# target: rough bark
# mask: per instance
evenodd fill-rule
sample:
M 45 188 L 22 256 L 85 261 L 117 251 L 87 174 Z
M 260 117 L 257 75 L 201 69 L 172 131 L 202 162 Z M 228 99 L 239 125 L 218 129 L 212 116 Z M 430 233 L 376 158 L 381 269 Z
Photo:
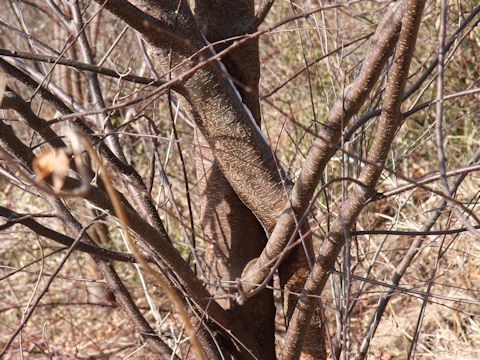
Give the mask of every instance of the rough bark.
M 250 274 L 256 274 L 252 277 L 247 276 L 251 283 L 261 283 L 270 272 L 272 260 L 279 256 L 287 244 L 298 237 L 291 237 L 298 230 L 297 221 L 305 213 L 327 163 L 336 151 L 338 142 L 342 131 L 348 123 L 350 119 L 361 107 L 368 97 L 389 57 L 393 52 L 400 27 L 404 2 L 392 8 L 379 25 L 372 40 L 359 76 L 355 80 L 345 91 L 342 97 L 337 100 L 328 117 L 323 128 L 308 155 L 298 179 L 293 187 L 290 197 L 291 201 L 279 218 L 266 246 L 261 255 L 258 262 L 252 267 Z M 301 293 L 309 271 L 308 265 L 303 246 L 297 246 L 283 263 L 280 268 L 281 283 L 285 290 L 285 301 L 284 308 L 287 320 L 289 323 L 297 302 L 297 296 L 292 296 L 288 292 Z M 325 358 L 325 336 L 318 307 L 315 311 L 314 319 L 304 334 L 306 340 L 302 350 L 301 359 Z M 309 247 L 309 239 L 306 239 L 306 246 Z
M 150 0 L 125 2 L 119 0 L 107 2 L 106 7 L 112 12 L 123 19 L 142 34 L 156 58 L 165 67 L 173 68 L 171 76 L 184 78 L 183 85 L 187 99 L 198 116 L 194 117 L 197 127 L 213 152 L 221 171 L 243 203 L 253 212 L 268 234 L 272 231 L 282 210 L 288 203 L 287 193 L 291 187 L 291 183 L 278 164 L 268 143 L 255 121 L 252 111 L 245 105 L 240 94 L 220 62 L 210 61 L 191 71 L 202 59 L 217 54 L 212 48 L 204 49 L 207 44 L 195 22 L 187 4 L 174 1 L 155 2 Z M 302 287 L 308 271 L 306 258 L 302 247 L 297 247 L 290 261 L 283 265 L 280 272 L 285 290 L 297 291 Z M 285 303 L 286 311 L 290 315 L 296 299 L 288 296 Z M 226 12 L 217 17 L 217 21 L 224 17 Z M 244 96 L 248 99 L 250 95 L 246 92 Z M 229 6 L 228 10 L 233 12 L 233 7 Z M 245 17 L 240 17 L 242 23 Z M 241 6 L 249 3 L 242 2 Z M 253 111 L 258 107 L 254 106 Z
M 300 174 L 292 190 L 291 202 L 279 218 L 266 246 L 255 266 L 250 270 L 257 273 L 249 279 L 255 283 L 261 282 L 269 273 L 269 263 L 279 255 L 290 241 L 297 226 L 294 214 L 302 217 L 311 200 L 328 161 L 338 149 L 338 144 L 342 131 L 348 123 L 351 118 L 361 107 L 367 99 L 388 59 L 393 52 L 400 28 L 405 2 L 405 0 L 392 9 L 379 25 L 369 47 L 359 75 L 352 84 L 347 87 L 343 95 L 337 100 L 329 113 L 329 115 L 305 161 Z
M 139 215 L 131 206 L 123 195 L 118 193 L 124 207 L 130 227 L 150 249 L 154 257 L 161 263 L 163 268 L 171 275 L 175 282 L 201 310 L 206 312 L 211 320 L 221 328 L 235 334 L 236 338 L 240 338 L 243 344 L 255 354 L 260 351 L 256 340 L 245 326 L 242 320 L 238 319 L 234 323 L 223 308 L 215 301 L 211 301 L 210 296 L 201 282 L 171 243 L 166 232 L 160 233 Z M 13 141 L 5 144 L 5 148 L 12 148 L 12 152 L 27 164 L 31 164 L 35 157 L 30 149 L 18 140 L 11 130 L 12 136 L 8 136 L 7 131 L 11 128 L 6 125 L 0 140 Z M 84 198 L 99 207 L 113 214 L 113 209 L 110 199 L 104 191 L 96 186 L 90 185 L 88 193 L 84 194 Z M 39 84 L 22 72 L 0 59 L 0 67 L 26 85 L 34 89 Z M 46 100 L 63 113 L 70 113 L 71 111 L 62 101 L 45 89 L 40 87 L 39 93 Z M 64 187 L 66 191 L 79 188 L 81 181 L 67 176 L 64 180 Z M 107 161 L 117 161 L 115 156 L 104 146 L 100 143 L 99 149 Z M 75 119 L 72 124 L 87 134 L 92 134 L 91 129 L 79 119 Z M 125 176 L 128 172 L 129 166 L 117 163 L 119 171 Z M 224 337 L 230 341 L 230 336 Z
M 107 9 L 125 21 L 143 36 L 157 60 L 165 68 L 174 67 L 170 76 L 182 78 L 186 98 L 198 114 L 194 119 L 198 128 L 213 151 L 223 173 L 241 200 L 257 217 L 265 229 L 271 231 L 276 223 L 276 219 L 286 203 L 284 182 L 290 183 L 277 162 L 268 142 L 259 128 L 249 108 L 245 106 L 237 90 L 219 62 L 209 61 L 192 70 L 201 61 L 213 55 L 196 23 L 186 2 L 182 2 L 179 7 L 177 1 L 131 1 L 111 0 L 105 4 Z
M 203 159 L 201 175 L 206 179 L 205 185 L 206 197 L 218 201 L 223 197 L 227 204 L 220 203 L 215 210 L 211 207 L 204 212 L 210 218 L 204 218 L 213 229 L 208 235 L 212 235 L 221 257 L 212 254 L 217 264 L 222 262 L 222 255 L 225 256 L 227 248 L 232 249 L 227 254 L 228 259 L 237 259 L 233 263 L 221 265 L 222 269 L 235 279 L 240 277 L 247 263 L 259 256 L 266 242 L 265 233 L 249 209 L 242 204 L 222 173 L 220 166 L 214 157 L 213 151 L 205 151 L 203 147 L 200 152 Z M 234 2 L 228 1 L 213 1 L 197 0 L 195 4 L 195 16 L 201 30 L 209 42 L 213 43 L 245 34 L 251 24 L 255 22 L 254 1 L 248 0 Z M 229 53 L 221 59 L 229 73 L 224 76 L 229 76 L 236 85 L 244 104 L 249 108 L 258 125 L 260 125 L 259 83 L 260 65 L 257 39 L 252 39 Z M 307 258 L 303 246 L 297 246 L 287 257 L 278 269 L 284 294 L 284 311 L 288 322 L 298 299 L 289 292 L 301 292 L 309 270 Z M 264 290 L 252 298 L 239 310 L 249 323 L 255 323 L 256 334 L 269 334 L 265 330 L 272 331 L 274 310 L 271 294 Z M 305 346 L 305 352 L 301 357 L 307 359 L 324 359 L 324 342 L 321 333 L 321 326 L 318 321 L 307 329 L 311 346 Z M 225 49 L 229 43 L 222 43 L 214 48 L 217 53 Z M 269 340 L 271 344 L 269 359 L 274 355 L 273 336 Z M 308 235 L 304 240 L 311 254 L 311 239 Z M 199 135 L 200 144 L 207 144 L 205 137 Z M 264 319 L 264 324 L 259 324 L 259 319 Z M 217 241 L 224 241 L 223 246 Z M 224 216 L 231 213 L 229 217 Z M 247 245 L 250 249 L 246 250 Z
M 426 0 L 409 0 L 402 21 L 402 26 L 399 39 L 396 48 L 394 64 L 391 69 L 389 78 L 382 105 L 382 111 L 376 136 L 369 155 L 369 163 L 365 165 L 360 174 L 359 179 L 363 186 L 355 185 L 355 189 L 342 205 L 338 217 L 331 230 L 321 247 L 312 270 L 308 278 L 298 302 L 289 327 L 287 333 L 286 341 L 282 350 L 282 359 L 296 359 L 299 355 L 305 338 L 303 329 L 311 320 L 316 300 L 309 295 L 320 295 L 327 280 L 350 229 L 354 224 L 358 216 L 370 197 L 374 194 L 376 184 L 381 174 L 397 129 L 401 125 L 400 116 L 401 106 L 409 69 L 414 50 L 424 6 Z
M 240 277 L 245 266 L 253 259 L 258 257 L 266 242 L 266 234 L 262 226 L 250 209 L 241 201 L 225 177 L 207 141 L 200 131 L 196 131 L 196 139 L 200 146 L 197 152 L 197 175 L 202 198 L 202 208 L 201 221 L 206 244 L 206 262 L 211 267 L 207 279 L 210 284 L 210 290 L 214 296 L 231 295 L 220 302 L 223 307 L 234 311 L 252 325 L 252 331 L 262 347 L 262 358 L 275 358 L 274 324 L 275 310 L 272 290 L 266 289 L 239 307 L 233 296 L 238 290 L 231 285 Z M 216 1 L 196 0 L 194 11 L 195 17 L 203 34 L 210 43 L 245 34 L 244 30 L 254 19 L 254 2 L 250 0 L 233 2 L 226 0 Z M 227 54 L 222 60 L 228 72 L 224 76 L 231 77 L 244 103 L 251 112 L 257 124 L 260 125 L 260 107 L 258 95 L 260 72 L 258 41 L 253 40 Z M 215 47 L 216 53 L 221 51 L 228 45 L 224 44 Z M 227 285 L 223 287 L 219 282 Z

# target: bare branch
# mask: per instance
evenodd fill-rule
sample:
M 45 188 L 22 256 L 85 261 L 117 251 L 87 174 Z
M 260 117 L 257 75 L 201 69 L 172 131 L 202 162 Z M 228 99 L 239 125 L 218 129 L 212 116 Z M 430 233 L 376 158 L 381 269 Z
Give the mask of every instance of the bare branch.
M 39 223 L 27 215 L 23 215 L 1 206 L 0 207 L 0 216 L 6 218 L 7 222 L 1 225 L 0 228 L 2 230 L 15 224 L 21 224 L 39 235 L 55 241 L 60 244 L 69 247 L 74 243 L 75 239 L 72 238 L 53 230 Z M 94 255 L 103 260 L 108 261 L 113 261 L 128 262 L 132 263 L 136 262 L 134 258 L 131 254 L 114 251 L 86 243 L 81 242 L 76 245 L 75 250 Z M 149 261 L 154 261 L 150 256 Z
M 367 165 L 362 169 L 359 179 L 364 183 L 364 187 L 359 187 L 343 204 L 338 218 L 321 247 L 320 251 L 297 304 L 294 314 L 288 328 L 285 343 L 282 350 L 282 360 L 298 358 L 304 341 L 303 330 L 310 322 L 314 309 L 314 300 L 309 295 L 315 295 L 321 292 L 338 255 L 351 228 L 368 199 L 373 193 L 381 171 L 375 166 Z M 405 13 L 402 13 L 402 26 L 395 54 L 395 60 L 391 70 L 382 107 L 382 114 L 370 157 L 372 161 L 383 164 L 387 157 L 395 133 L 400 123 L 400 110 L 405 86 L 423 11 L 425 0 L 408 0 Z
M 456 42 L 459 35 L 476 17 L 480 12 L 480 5 L 475 7 L 465 19 L 458 26 L 445 45 L 445 51 L 448 51 Z M 344 140 L 348 141 L 359 128 L 373 118 L 380 115 L 382 109 L 375 109 L 361 116 L 346 130 L 343 136 Z M 410 98 L 420 87 L 431 74 L 438 65 L 439 59 L 437 55 L 420 77 L 404 94 L 404 100 Z M 470 29 L 473 30 L 480 22 L 480 17 L 471 25 Z M 422 109 L 421 104 L 405 113 L 409 114 L 415 110 Z
M 336 101 L 322 130 L 310 151 L 303 165 L 302 170 L 291 192 L 291 201 L 284 210 L 275 227 L 264 250 L 256 263 L 244 277 L 250 283 L 262 283 L 270 272 L 270 264 L 283 250 L 288 243 L 294 239 L 296 225 L 295 215 L 302 217 L 312 197 L 321 177 L 326 164 L 337 149 L 336 145 L 341 135 L 342 129 L 347 125 L 349 120 L 360 108 L 367 98 L 369 93 L 380 75 L 382 70 L 393 51 L 401 24 L 405 1 L 392 8 L 379 25 L 372 39 L 359 75 L 353 84 L 347 87 L 343 96 Z M 246 286 L 244 290 L 249 292 L 250 288 Z
M 246 32 L 251 32 L 249 31 L 255 30 L 263 23 L 273 5 L 275 1 L 276 0 L 262 0 L 262 1 L 259 5 L 258 11 L 255 15 L 255 19 L 253 23 L 250 27 Z
M 24 59 L 42 62 L 52 64 L 54 63 L 71 67 L 80 70 L 88 71 L 134 83 L 153 86 L 160 86 L 164 84 L 164 81 L 128 74 L 121 74 L 117 71 L 100 66 L 86 63 L 71 59 L 39 54 L 35 54 L 19 51 L 13 51 L 6 49 L 0 49 L 0 56 L 21 58 Z M 182 91 L 178 88 L 174 86 L 171 88 L 176 91 Z
M 372 339 L 383 316 L 385 310 L 390 300 L 393 293 L 393 288 L 384 294 L 383 294 L 375 311 L 370 320 L 359 349 L 359 359 L 364 359 L 366 355 Z M 411 244 L 406 254 L 401 261 L 396 267 L 394 274 L 390 281 L 393 287 L 397 287 L 406 271 L 420 250 L 420 247 L 424 240 L 424 234 L 419 234 Z M 424 232 L 428 235 L 440 216 L 447 203 L 446 199 L 442 199 L 436 207 L 436 210 L 431 214 L 426 222 L 419 231 L 420 233 Z M 457 177 L 451 191 L 456 191 L 467 175 L 467 173 L 462 173 Z M 478 150 L 469 162 L 469 164 L 476 164 L 480 159 L 480 150 Z

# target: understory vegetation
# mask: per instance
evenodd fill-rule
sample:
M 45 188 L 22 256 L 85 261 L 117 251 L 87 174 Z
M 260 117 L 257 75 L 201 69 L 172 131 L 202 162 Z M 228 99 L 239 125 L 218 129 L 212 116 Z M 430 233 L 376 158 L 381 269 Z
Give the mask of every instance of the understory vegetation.
M 477 0 L 234 1 L 176 0 L 0 0 L 0 36 L 0 356 L 9 359 L 343 359 L 480 359 L 480 16 Z

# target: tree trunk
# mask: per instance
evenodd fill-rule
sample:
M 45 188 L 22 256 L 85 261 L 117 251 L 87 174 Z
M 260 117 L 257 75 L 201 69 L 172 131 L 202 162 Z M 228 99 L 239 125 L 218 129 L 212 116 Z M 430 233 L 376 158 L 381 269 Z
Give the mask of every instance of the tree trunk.
M 207 276 L 211 291 L 215 296 L 230 295 L 238 290 L 233 284 L 241 275 L 248 262 L 259 256 L 267 240 L 265 230 L 252 212 L 241 201 L 223 174 L 204 136 L 197 129 L 196 138 L 200 146 L 198 151 L 197 164 L 198 179 L 202 195 L 202 223 L 203 233 L 206 243 L 206 263 L 210 265 L 210 271 Z M 254 14 L 254 2 L 249 0 L 234 2 L 223 0 L 214 2 L 202 0 L 196 0 L 195 5 L 195 16 L 202 32 L 210 43 L 244 34 L 243 29 L 252 21 Z M 231 77 L 235 83 L 244 103 L 251 112 L 256 122 L 260 125 L 260 106 L 258 96 L 260 69 L 258 41 L 250 41 L 221 59 L 229 73 L 224 75 Z M 232 296 L 219 301 L 222 306 L 233 311 L 246 320 L 246 324 L 252 324 L 252 331 L 259 342 L 264 359 L 275 359 L 275 348 L 274 327 L 275 309 L 272 290 L 266 289 L 240 307 Z M 220 52 L 226 45 L 216 46 L 215 51 Z

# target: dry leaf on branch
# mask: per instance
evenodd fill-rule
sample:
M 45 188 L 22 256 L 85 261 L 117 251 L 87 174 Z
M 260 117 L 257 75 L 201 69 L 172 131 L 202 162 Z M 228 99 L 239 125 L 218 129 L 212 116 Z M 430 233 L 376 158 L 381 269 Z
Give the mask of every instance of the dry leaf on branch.
M 57 149 L 55 150 L 49 149 L 41 152 L 33 162 L 32 166 L 38 180 L 43 180 L 49 176 L 52 176 L 53 187 L 56 192 L 59 192 L 63 186 L 64 179 L 69 169 L 69 159 L 64 149 Z

